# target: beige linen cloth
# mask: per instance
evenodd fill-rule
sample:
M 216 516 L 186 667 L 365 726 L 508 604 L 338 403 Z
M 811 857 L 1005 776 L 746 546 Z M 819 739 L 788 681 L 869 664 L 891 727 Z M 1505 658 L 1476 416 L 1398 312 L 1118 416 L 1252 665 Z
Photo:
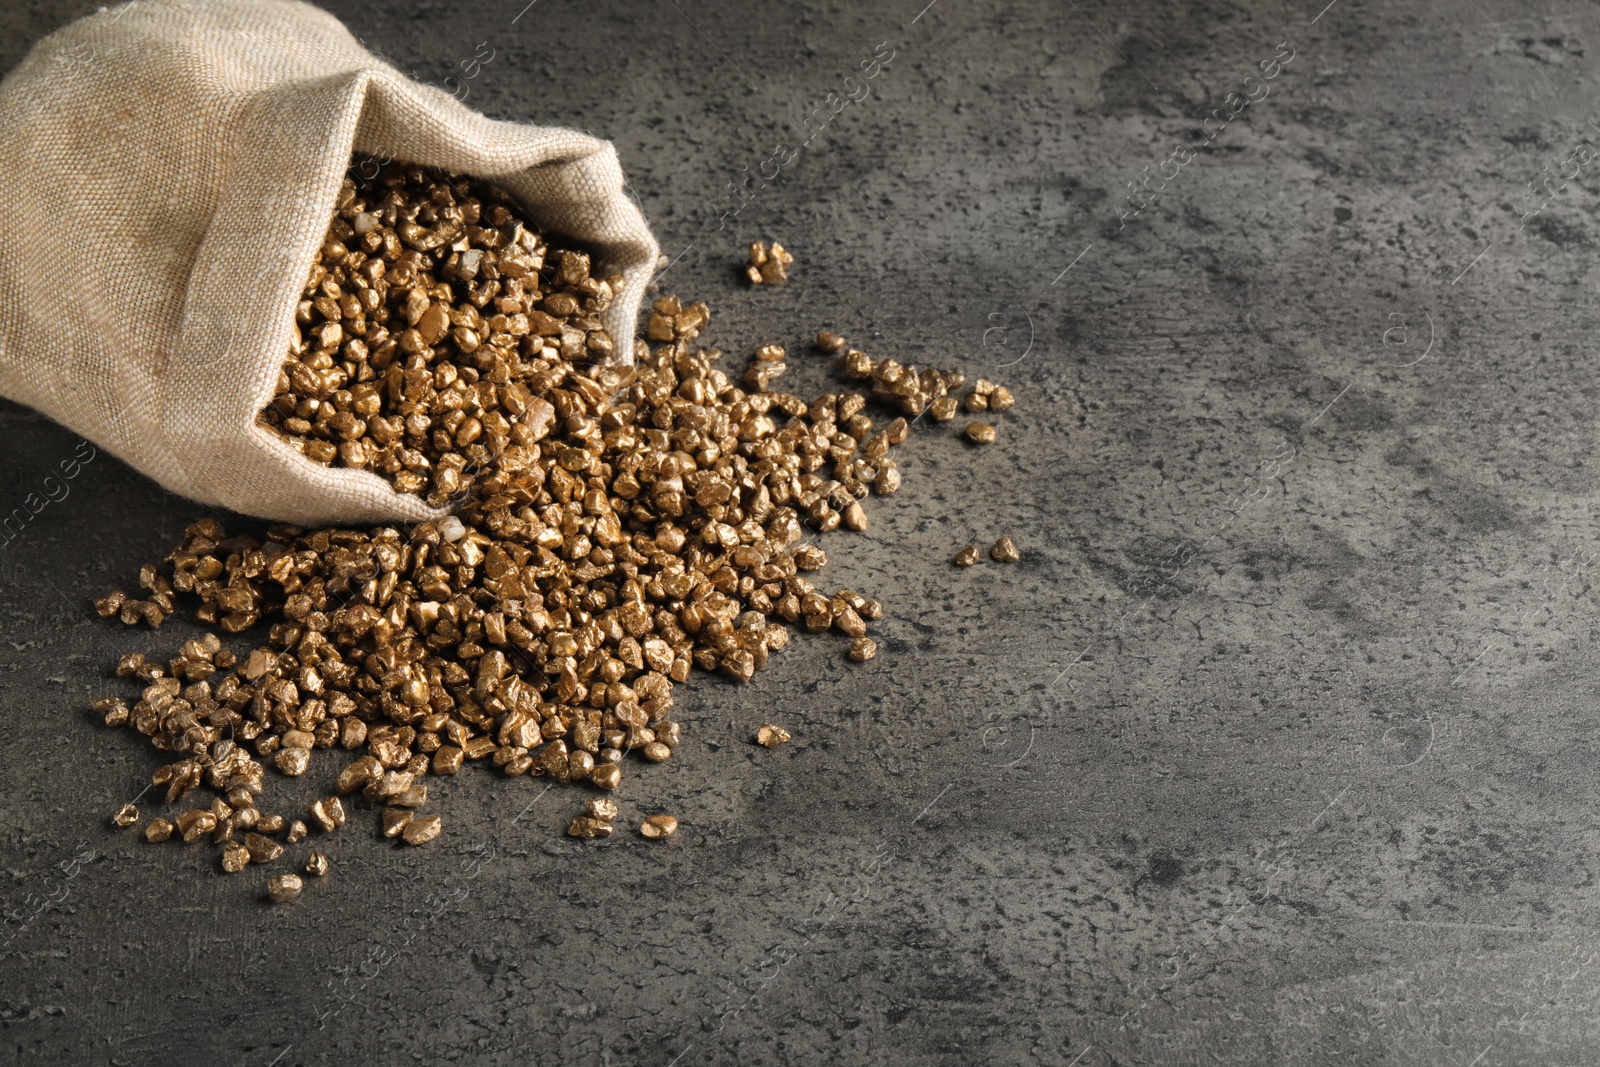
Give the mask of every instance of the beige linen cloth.
M 370 54 L 335 18 L 309 5 L 281 0 L 138 0 L 82 19 L 40 42 L 0 86 L 0 394 L 47 414 L 180 495 L 252 515 L 303 524 L 421 519 L 435 513 L 371 472 L 317 466 L 256 422 L 289 348 L 295 305 L 327 228 L 353 150 L 490 178 L 517 197 L 540 230 L 576 240 L 625 281 L 604 323 L 620 354 L 631 354 L 635 319 L 659 250 L 639 210 L 627 194 L 613 146 L 575 131 L 489 120 L 440 90 L 413 82 Z

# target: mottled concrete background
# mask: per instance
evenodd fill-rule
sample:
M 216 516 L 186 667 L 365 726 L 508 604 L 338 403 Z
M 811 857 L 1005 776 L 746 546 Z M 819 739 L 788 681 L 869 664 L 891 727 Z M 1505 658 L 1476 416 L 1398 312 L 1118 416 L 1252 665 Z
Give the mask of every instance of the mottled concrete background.
M 735 353 L 834 327 L 873 353 L 992 374 L 1018 394 L 995 446 L 974 450 L 938 426 L 907 445 L 906 489 L 874 504 L 869 534 L 828 536 L 832 580 L 883 598 L 882 655 L 855 667 L 834 637 L 799 639 L 746 687 L 700 677 L 682 696 L 689 736 L 677 759 L 629 778 L 625 816 L 674 811 L 684 828 L 667 847 L 626 834 L 592 845 L 559 836 L 584 794 L 472 773 L 442 788 L 443 839 L 407 852 L 374 838 L 364 809 L 333 850 L 334 872 L 292 907 L 261 902 L 262 872 L 221 878 L 212 851 L 138 844 L 107 818 L 147 782 L 158 755 L 86 714 L 120 650 L 173 650 L 192 628 L 130 633 L 85 615 L 89 600 L 164 552 L 202 511 L 103 457 L 0 552 L 0 1058 L 62 1063 L 268 1065 L 377 1063 L 704 1064 L 1580 1064 L 1600 1060 L 1596 776 L 1595 296 L 1600 170 L 1595 82 L 1600 11 L 1570 0 L 1130 4 L 1113 0 L 747 4 L 728 0 L 344 3 L 331 8 L 393 63 L 499 117 L 575 125 L 613 139 L 672 265 L 665 286 L 716 308 L 710 339 Z M 33 412 L 0 404 L 0 510 L 16 507 L 78 442 Z M 0 13 L 0 66 L 90 4 L 18 3 Z M 788 287 L 752 293 L 736 281 L 743 244 L 778 236 L 799 259 Z M 803 149 L 795 129 L 882 44 L 894 57 Z M 1024 549 L 1020 566 L 950 567 L 956 548 L 1006 533 Z M 739 215 L 728 183 L 760 170 L 786 140 L 796 155 Z M 796 741 L 772 753 L 747 743 L 753 726 L 785 723 Z M 821 391 L 828 371 L 818 356 L 797 361 L 801 391 Z M 303 804 L 315 782 L 273 784 Z M 1137 215 L 1128 183 L 1153 178 Z

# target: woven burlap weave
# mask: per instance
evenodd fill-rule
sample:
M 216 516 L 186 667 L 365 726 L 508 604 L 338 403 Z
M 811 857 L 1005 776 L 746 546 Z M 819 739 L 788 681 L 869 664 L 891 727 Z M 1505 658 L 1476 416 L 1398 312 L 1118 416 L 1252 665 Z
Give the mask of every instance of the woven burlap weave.
M 630 353 L 638 306 L 659 251 L 642 216 L 624 192 L 622 173 L 611 145 L 574 131 L 489 120 L 440 90 L 416 83 L 374 57 L 337 20 L 311 6 L 280 0 L 139 0 L 89 16 L 40 42 L 0 86 L 0 176 L 6 196 L 0 215 L 0 394 L 40 410 L 181 496 L 253 515 L 304 524 L 414 519 L 432 514 L 418 499 L 400 495 L 374 473 L 319 467 L 255 422 L 288 352 L 296 302 L 328 225 L 353 150 L 492 179 L 517 197 L 538 229 L 588 246 L 602 266 L 621 273 L 625 285 L 604 321 L 620 353 Z

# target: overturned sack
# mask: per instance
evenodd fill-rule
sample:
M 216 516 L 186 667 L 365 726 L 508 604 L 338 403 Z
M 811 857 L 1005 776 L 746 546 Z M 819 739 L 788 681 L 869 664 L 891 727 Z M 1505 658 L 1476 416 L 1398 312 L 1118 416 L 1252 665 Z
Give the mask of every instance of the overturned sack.
M 0 394 L 42 411 L 180 495 L 260 517 L 306 524 L 424 519 L 437 513 L 369 471 L 313 463 L 255 418 L 271 397 L 293 334 L 296 303 L 326 230 L 353 152 L 487 178 L 513 195 L 539 229 L 581 244 L 624 280 L 603 322 L 622 360 L 629 357 L 639 304 L 659 253 L 643 217 L 624 191 L 621 170 L 611 145 L 574 131 L 489 120 L 442 91 L 413 82 L 373 56 L 331 15 L 295 2 L 141 0 L 88 17 L 41 41 L 0 86 L 0 173 L 7 173 L 10 201 L 0 220 Z

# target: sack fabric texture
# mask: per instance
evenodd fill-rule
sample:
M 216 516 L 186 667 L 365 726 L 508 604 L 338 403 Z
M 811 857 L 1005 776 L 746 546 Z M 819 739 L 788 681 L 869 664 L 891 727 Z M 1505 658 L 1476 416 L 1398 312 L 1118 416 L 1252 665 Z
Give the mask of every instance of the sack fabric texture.
M 353 151 L 474 175 L 497 183 L 519 200 L 534 227 L 584 248 L 624 282 L 603 322 L 623 359 L 631 355 L 638 308 L 660 252 L 642 215 L 627 193 L 612 145 L 575 131 L 487 119 L 440 90 L 414 82 L 372 55 L 335 18 L 309 5 L 283 0 L 138 0 L 82 19 L 40 42 L 0 86 L 0 333 L 0 394 L 38 409 L 183 497 L 260 517 L 308 525 L 423 519 L 438 513 L 371 472 L 318 466 L 257 421 L 288 355 L 296 305 L 325 234 Z

